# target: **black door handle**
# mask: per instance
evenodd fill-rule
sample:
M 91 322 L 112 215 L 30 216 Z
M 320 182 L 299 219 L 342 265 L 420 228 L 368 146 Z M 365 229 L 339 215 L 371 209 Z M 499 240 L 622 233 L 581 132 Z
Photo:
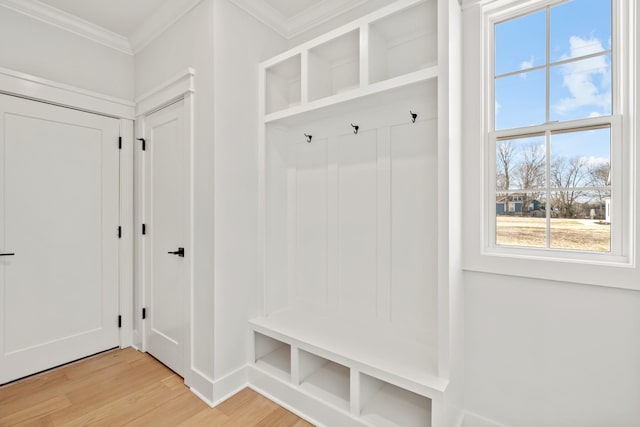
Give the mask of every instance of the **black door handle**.
M 16 254 L 14 253 L 0 253 L 0 256 L 13 256 Z
M 180 247 L 179 247 L 177 251 L 172 251 L 168 252 L 168 254 L 172 254 L 177 255 L 180 257 L 184 257 L 185 255 L 185 253 L 184 248 Z

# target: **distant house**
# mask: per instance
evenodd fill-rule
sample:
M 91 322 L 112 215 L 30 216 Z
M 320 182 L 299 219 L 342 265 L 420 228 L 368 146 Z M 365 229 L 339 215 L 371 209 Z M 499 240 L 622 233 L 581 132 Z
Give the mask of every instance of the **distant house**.
M 524 206 L 525 196 L 522 194 L 512 194 L 508 195 L 500 195 L 496 197 L 496 215 L 512 215 L 535 211 L 539 209 L 541 203 L 537 200 L 529 201 L 527 206 Z

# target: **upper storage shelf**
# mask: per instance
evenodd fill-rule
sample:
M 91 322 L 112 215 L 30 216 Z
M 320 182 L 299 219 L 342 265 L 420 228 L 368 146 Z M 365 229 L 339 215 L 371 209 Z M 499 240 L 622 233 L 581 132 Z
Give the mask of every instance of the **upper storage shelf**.
M 333 31 L 290 50 L 261 64 L 260 68 L 263 84 L 263 120 L 266 124 L 304 113 L 432 79 L 438 77 L 437 44 L 437 0 L 401 0 Z
M 369 82 L 373 83 L 396 77 L 429 67 L 437 64 L 437 18 L 436 3 L 432 1 L 427 1 L 397 12 L 369 24 Z

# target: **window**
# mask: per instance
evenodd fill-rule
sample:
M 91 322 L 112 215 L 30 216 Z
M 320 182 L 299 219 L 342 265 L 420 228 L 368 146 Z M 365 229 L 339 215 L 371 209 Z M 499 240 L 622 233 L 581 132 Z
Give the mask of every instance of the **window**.
M 625 0 L 591 0 L 543 1 L 521 2 L 517 6 L 488 16 L 487 124 L 485 167 L 488 176 L 485 245 L 487 252 L 583 259 L 622 261 L 629 255 L 630 215 L 624 215 L 631 205 L 631 163 L 625 163 L 631 146 L 628 130 L 623 129 L 626 98 L 622 69 L 624 64 L 620 20 L 616 14 Z

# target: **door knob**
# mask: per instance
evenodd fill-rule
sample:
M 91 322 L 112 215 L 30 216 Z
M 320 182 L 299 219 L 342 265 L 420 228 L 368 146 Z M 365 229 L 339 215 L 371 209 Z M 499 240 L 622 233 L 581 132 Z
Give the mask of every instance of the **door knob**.
M 185 256 L 185 252 L 184 249 L 185 248 L 179 247 L 177 251 L 169 251 L 168 254 L 172 254 L 177 255 L 180 257 L 184 257 Z

